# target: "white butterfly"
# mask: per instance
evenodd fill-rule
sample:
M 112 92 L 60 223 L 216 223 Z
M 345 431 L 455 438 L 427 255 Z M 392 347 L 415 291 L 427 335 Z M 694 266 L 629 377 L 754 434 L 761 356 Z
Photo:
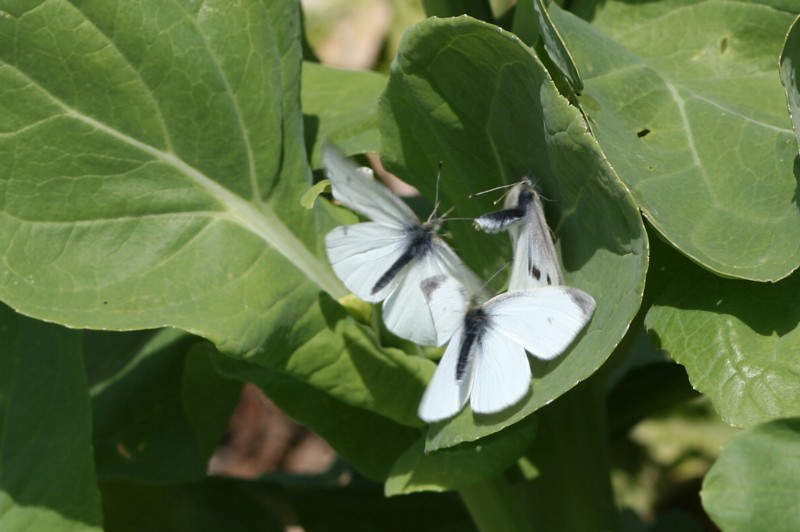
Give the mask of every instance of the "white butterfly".
M 431 312 L 420 286 L 423 279 L 438 275 L 452 276 L 474 285 L 479 285 L 477 278 L 462 262 L 453 251 L 436 233 L 442 223 L 442 219 L 431 219 L 422 224 L 405 203 L 373 178 L 370 169 L 358 168 L 337 149 L 328 143 L 323 148 L 323 159 L 327 174 L 331 182 L 334 199 L 373 221 L 334 228 L 325 238 L 327 252 L 334 271 L 351 291 L 366 302 L 378 302 L 384 300 L 383 317 L 388 329 L 397 335 L 423 345 L 442 345 L 450 338 L 436 330 Z
M 509 231 L 515 250 L 508 291 L 512 291 L 528 289 L 533 287 L 563 284 L 563 278 L 549 229 L 545 219 L 541 199 L 531 179 L 526 176 L 522 181 L 513 187 L 507 196 L 504 209 L 482 215 L 474 220 L 474 225 L 479 229 L 489 233 L 495 233 L 505 230 Z
M 471 304 L 465 288 L 448 276 L 440 275 L 426 279 L 421 287 L 428 300 L 439 330 L 452 332 L 451 339 L 418 408 L 419 417 L 429 423 L 444 420 L 457 414 L 469 400 L 473 412 L 480 414 L 498 413 L 522 400 L 530 389 L 531 371 L 525 351 L 538 358 L 548 360 L 555 358 L 569 346 L 591 318 L 596 303 L 590 295 L 576 288 L 561 286 L 548 286 L 501 294 L 480 305 Z

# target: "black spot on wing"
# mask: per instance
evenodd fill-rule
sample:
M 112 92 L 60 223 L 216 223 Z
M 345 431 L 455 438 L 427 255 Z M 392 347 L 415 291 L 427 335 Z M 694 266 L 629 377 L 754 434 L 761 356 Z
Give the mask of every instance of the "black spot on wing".
M 552 285 L 552 281 L 550 276 L 548 273 L 546 276 L 546 281 L 547 285 Z
M 569 291 L 569 294 L 574 303 L 579 307 L 585 316 L 589 316 L 594 312 L 595 303 L 591 296 L 580 290 L 574 289 Z
M 530 276 L 537 280 L 537 281 L 540 280 L 541 276 L 541 271 L 536 265 L 531 262 L 530 258 L 529 256 L 528 265 L 528 269 Z
M 421 288 L 425 296 L 426 300 L 429 301 L 433 293 L 443 284 L 447 277 L 447 276 L 443 274 L 433 276 L 429 277 L 423 280 L 421 284 Z

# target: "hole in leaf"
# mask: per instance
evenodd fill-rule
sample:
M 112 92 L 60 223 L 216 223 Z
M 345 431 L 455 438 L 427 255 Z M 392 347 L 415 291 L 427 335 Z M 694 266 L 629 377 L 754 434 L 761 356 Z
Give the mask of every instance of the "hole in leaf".
M 644 137 L 650 133 L 650 130 L 646 128 L 644 128 L 635 133 L 638 135 L 636 136 L 640 138 Z

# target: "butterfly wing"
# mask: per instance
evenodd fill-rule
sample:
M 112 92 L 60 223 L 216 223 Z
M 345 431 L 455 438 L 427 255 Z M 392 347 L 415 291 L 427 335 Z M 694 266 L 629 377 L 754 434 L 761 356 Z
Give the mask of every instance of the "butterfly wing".
M 462 379 L 456 380 L 456 369 L 463 339 L 463 327 L 458 327 L 442 358 L 423 396 L 418 409 L 418 414 L 421 419 L 429 423 L 437 422 L 455 416 L 464 406 L 468 399 L 472 388 L 474 375 L 474 358 L 467 366 Z
M 509 231 L 514 249 L 514 256 L 508 291 L 516 291 L 541 286 L 559 285 L 563 284 L 563 278 L 551 235 L 544 214 L 541 198 L 529 180 L 520 185 L 528 188 L 520 192 L 520 198 L 525 198 L 525 213 L 524 222 L 510 226 Z
M 387 298 L 384 304 L 384 321 L 388 329 L 397 335 L 423 345 L 443 345 L 453 334 L 462 321 L 464 309 L 469 300 L 470 294 L 461 281 L 474 275 L 460 260 L 445 242 L 434 236 L 431 241 L 430 251 L 415 259 L 400 275 L 401 279 L 397 287 Z M 435 289 L 431 288 L 431 279 L 441 280 Z
M 380 224 L 376 222 L 367 222 L 357 224 L 337 227 L 328 233 L 325 239 L 328 256 L 335 273 L 353 293 L 365 301 L 374 302 L 383 300 L 397 285 L 400 280 L 397 276 L 381 289 L 373 293 L 373 290 L 384 273 L 391 268 L 407 249 L 409 240 L 407 232 L 401 229 Z
M 323 162 L 326 170 L 326 174 L 332 185 L 333 196 L 347 207 L 377 222 L 399 228 L 419 225 L 419 220 L 407 205 L 388 189 L 373 178 L 371 170 L 364 168 L 359 168 L 339 150 L 331 144 L 326 142 L 323 147 Z
M 473 412 L 480 414 L 490 414 L 499 412 L 519 402 L 530 391 L 531 372 L 525 349 L 518 343 L 502 334 L 490 324 L 476 342 L 474 354 L 474 380 L 470 402 Z
M 463 324 L 464 318 L 470 299 L 470 295 L 465 287 L 460 281 L 449 275 L 442 273 L 424 279 L 420 285 L 421 291 L 429 307 L 436 333 L 436 345 L 442 345 L 454 336 L 456 332 Z
M 551 286 L 503 294 L 487 302 L 484 306 L 491 319 L 491 327 L 497 332 L 521 346 L 535 357 L 548 360 L 553 359 L 567 349 L 591 318 L 595 308 L 595 301 L 590 295 L 576 288 L 561 286 Z

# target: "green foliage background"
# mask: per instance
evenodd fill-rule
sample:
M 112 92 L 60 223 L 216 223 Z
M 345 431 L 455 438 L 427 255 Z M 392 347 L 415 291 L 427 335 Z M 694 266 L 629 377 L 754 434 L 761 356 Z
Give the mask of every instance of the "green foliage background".
M 697 390 L 706 396 L 725 423 L 744 429 L 721 453 L 703 487 L 703 506 L 725 530 L 797 530 L 800 520 L 794 503 L 798 430 L 800 212 L 797 205 L 800 30 L 793 0 L 665 0 L 638 2 L 577 0 L 561 7 L 536 0 L 494 16 L 488 2 L 422 2 L 431 17 L 407 30 L 388 74 L 334 69 L 303 59 L 301 12 L 295 1 L 0 1 L 0 364 L 0 528 L 10 530 L 150 527 L 212 530 L 234 513 L 242 526 L 283 527 L 263 499 L 289 501 L 306 527 L 412 525 L 469 527 L 463 509 L 450 494 L 383 499 L 362 477 L 345 491 L 323 475 L 302 485 L 278 475 L 253 482 L 207 478 L 205 469 L 235 405 L 242 381 L 256 384 L 291 416 L 321 434 L 362 476 L 383 483 L 386 495 L 456 489 L 480 529 L 552 529 L 557 523 L 575 530 L 645 529 L 620 518 L 613 506 L 608 447 L 638 421 L 681 404 Z M 534 362 L 533 393 L 512 410 L 481 420 L 467 409 L 453 419 L 427 428 L 416 416 L 417 403 L 435 368 L 436 353 L 423 353 L 342 304 L 346 292 L 325 259 L 323 234 L 356 217 L 322 197 L 308 210 L 300 199 L 312 185 L 325 137 L 352 155 L 379 150 L 387 168 L 432 198 L 438 163 L 443 162 L 440 197 L 454 217 L 473 217 L 493 208 L 490 196 L 469 196 L 534 172 L 542 187 L 567 283 L 592 293 L 599 305 L 590 326 L 569 352 L 549 363 Z M 446 229 L 456 250 L 473 269 L 487 278 L 510 258 L 510 243 L 453 220 Z M 363 502 L 360 512 L 341 502 L 344 492 Z

